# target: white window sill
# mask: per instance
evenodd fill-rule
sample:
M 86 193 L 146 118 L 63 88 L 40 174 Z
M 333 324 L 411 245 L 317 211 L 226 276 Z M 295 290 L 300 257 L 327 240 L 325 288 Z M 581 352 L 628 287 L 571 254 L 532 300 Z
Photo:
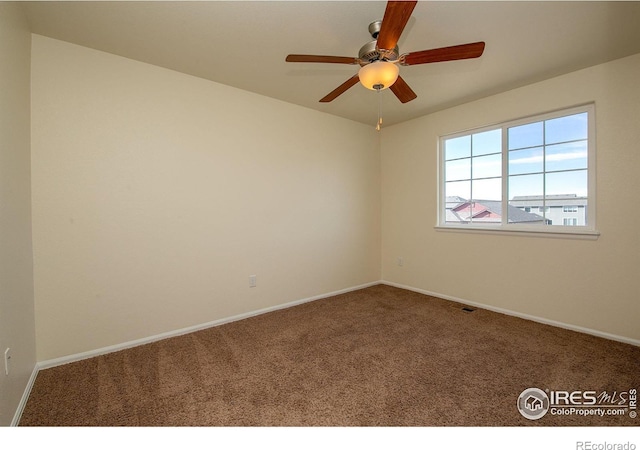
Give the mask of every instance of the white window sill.
M 464 226 L 438 225 L 434 227 L 436 231 L 449 232 L 473 233 L 520 236 L 554 238 L 576 239 L 597 240 L 601 232 L 590 230 L 576 230 L 575 227 L 555 227 L 552 231 L 547 229 L 543 230 L 515 226 L 504 227 L 486 226 Z

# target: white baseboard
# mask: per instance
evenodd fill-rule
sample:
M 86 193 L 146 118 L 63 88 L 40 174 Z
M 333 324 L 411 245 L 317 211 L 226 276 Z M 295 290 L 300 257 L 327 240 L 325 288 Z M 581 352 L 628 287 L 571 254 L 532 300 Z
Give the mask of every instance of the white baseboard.
M 53 359 L 38 362 L 35 367 L 39 370 L 49 368 L 73 362 L 138 346 L 169 338 L 178 336 L 229 323 L 278 310 L 329 297 L 358 290 L 380 284 L 380 280 L 361 285 L 290 302 L 245 313 L 212 321 L 147 337 L 127 342 L 84 352 Z
M 20 421 L 23 412 L 31 392 L 33 386 L 37 376 L 39 369 L 37 363 L 33 369 L 30 377 L 27 384 L 10 425 L 12 427 L 17 427 Z
M 587 328 L 565 323 L 514 311 L 463 299 L 443 294 L 425 290 L 384 280 L 379 282 L 386 285 L 403 289 L 467 305 L 499 313 L 524 319 L 569 330 L 583 333 L 636 346 L 640 346 L 640 340 L 630 338 Z
M 473 306 L 491 311 L 562 328 L 633 345 L 640 346 L 640 340 L 630 338 L 548 319 L 455 297 L 448 295 L 383 280 L 379 280 L 361 285 L 294 301 L 200 324 L 106 347 L 53 359 L 38 362 L 28 388 L 30 392 L 32 383 L 38 370 L 57 366 L 153 342 L 190 333 L 278 310 L 329 297 L 373 286 L 379 284 L 383 284 L 419 293 Z M 26 397 L 22 400 L 26 402 Z

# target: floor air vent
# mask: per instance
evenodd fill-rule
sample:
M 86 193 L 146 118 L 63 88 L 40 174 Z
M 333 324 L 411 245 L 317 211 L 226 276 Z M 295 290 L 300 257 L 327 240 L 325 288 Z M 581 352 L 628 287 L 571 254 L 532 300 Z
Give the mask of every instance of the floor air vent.
M 462 311 L 470 313 L 470 312 L 474 312 L 475 310 L 475 309 L 468 307 L 464 307 L 463 306 Z

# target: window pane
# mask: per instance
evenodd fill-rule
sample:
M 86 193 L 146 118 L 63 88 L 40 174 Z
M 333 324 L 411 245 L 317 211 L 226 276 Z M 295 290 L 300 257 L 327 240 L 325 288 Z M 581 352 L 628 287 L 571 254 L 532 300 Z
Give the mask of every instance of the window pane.
M 483 155 L 494 153 L 501 153 L 501 140 L 502 133 L 500 129 L 498 129 L 472 135 L 473 153 L 474 156 Z
M 538 147 L 530 149 L 511 151 L 509 153 L 509 174 L 514 175 L 532 173 L 538 173 L 543 171 L 543 151 L 542 147 Z
M 474 199 L 483 200 L 491 200 L 500 201 L 502 197 L 502 187 L 501 178 L 494 178 L 496 179 L 472 180 L 472 193 Z
M 506 122 L 490 130 L 482 129 L 441 139 L 441 188 L 445 205 L 440 211 L 442 223 L 457 224 L 466 227 L 490 225 L 487 229 L 525 227 L 527 231 L 550 232 L 553 227 L 588 227 L 589 231 L 595 230 L 595 223 L 587 224 L 587 214 L 595 217 L 594 205 L 588 197 L 593 166 L 590 142 L 593 106 L 589 106 L 510 122 Z
M 465 200 L 469 199 L 471 196 L 471 181 L 459 181 L 457 182 L 447 182 L 445 185 L 445 197 L 459 197 Z
M 471 136 L 463 136 L 457 138 L 449 139 L 445 141 L 445 160 L 449 160 L 458 158 L 471 157 Z
M 471 178 L 471 161 L 470 157 L 465 159 L 447 161 L 445 167 L 445 180 L 448 181 L 463 180 L 467 180 Z
M 543 144 L 543 122 L 536 122 L 534 123 L 528 124 L 510 128 L 508 130 L 508 150 L 539 146 Z
M 470 215 L 468 200 L 471 195 L 471 181 L 460 181 L 458 182 L 450 182 L 445 184 L 445 197 L 446 204 L 445 215 L 445 221 L 448 223 L 467 223 Z
M 579 141 L 570 143 L 551 145 L 546 147 L 546 155 L 545 159 L 546 167 L 546 171 L 553 171 L 579 169 L 586 169 L 588 160 L 587 141 Z
M 574 140 L 587 139 L 588 135 L 588 117 L 587 113 L 576 114 L 545 121 L 545 139 L 547 144 L 571 141 Z
M 581 197 L 587 196 L 588 189 L 587 188 L 588 183 L 587 170 L 578 170 L 580 171 L 563 172 L 549 173 L 546 177 L 546 196 L 557 195 L 569 195 L 574 194 Z
M 543 174 L 535 174 L 533 175 L 510 176 L 508 182 L 508 191 L 509 199 L 512 200 L 517 197 L 529 196 L 539 196 L 541 199 L 544 194 L 543 185 Z
M 500 177 L 502 172 L 502 159 L 500 154 L 492 155 L 472 158 L 473 170 L 473 179 L 495 177 Z

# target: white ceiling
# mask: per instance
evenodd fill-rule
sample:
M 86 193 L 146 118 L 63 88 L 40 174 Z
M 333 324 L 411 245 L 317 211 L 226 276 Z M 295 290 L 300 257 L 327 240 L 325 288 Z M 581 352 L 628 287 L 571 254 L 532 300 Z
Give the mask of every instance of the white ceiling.
M 383 1 L 222 1 L 66 2 L 23 2 L 33 32 L 182 72 L 364 123 L 374 124 L 377 117 L 377 94 L 357 84 L 331 103 L 322 104 L 317 101 L 356 73 L 358 66 L 329 64 L 285 63 L 286 54 L 293 53 L 344 56 L 357 56 L 359 48 L 371 39 L 367 29 L 370 22 L 381 19 L 387 3 Z M 589 66 L 640 52 L 640 2 L 552 1 L 535 2 L 513 1 L 420 1 L 399 41 L 401 53 L 479 41 L 486 41 L 485 55 L 478 59 L 401 67 L 401 75 L 419 96 L 415 101 L 402 105 L 388 89 L 383 92 L 383 111 L 386 125 L 400 122 L 455 105 Z

